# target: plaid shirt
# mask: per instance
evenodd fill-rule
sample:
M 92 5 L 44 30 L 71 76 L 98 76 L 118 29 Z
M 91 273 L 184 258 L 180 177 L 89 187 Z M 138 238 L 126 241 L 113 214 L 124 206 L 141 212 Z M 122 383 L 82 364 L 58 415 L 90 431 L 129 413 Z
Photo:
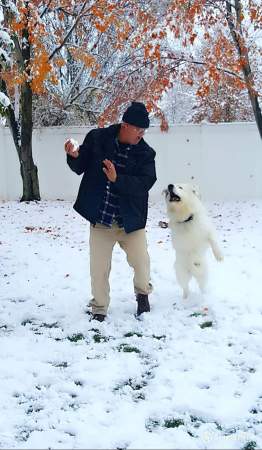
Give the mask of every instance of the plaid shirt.
M 114 189 L 114 184 L 108 180 L 105 189 L 103 201 L 100 207 L 100 213 L 97 222 L 107 226 L 112 227 L 113 222 L 116 222 L 120 228 L 123 228 L 123 221 L 120 215 L 119 196 Z M 119 143 L 117 137 L 115 141 L 116 147 L 114 157 L 112 161 L 114 163 L 116 170 L 121 169 L 125 169 L 128 156 L 128 153 L 131 147 L 131 146 L 125 144 Z

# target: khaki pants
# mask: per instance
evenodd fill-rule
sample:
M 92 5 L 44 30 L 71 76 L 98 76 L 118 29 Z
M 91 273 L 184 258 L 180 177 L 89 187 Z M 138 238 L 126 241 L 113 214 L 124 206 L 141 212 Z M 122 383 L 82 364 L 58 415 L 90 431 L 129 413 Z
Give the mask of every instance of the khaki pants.
M 110 300 L 109 274 L 110 273 L 113 248 L 117 241 L 126 254 L 128 263 L 134 270 L 134 276 L 133 280 L 134 286 L 135 293 L 149 294 L 152 290 L 152 286 L 150 283 L 150 262 L 147 247 L 146 234 L 145 229 L 138 230 L 127 234 L 123 229 L 114 224 L 111 229 L 101 224 L 90 225 L 90 265 L 91 285 L 93 300 L 89 303 L 92 308 L 92 312 L 106 315 Z

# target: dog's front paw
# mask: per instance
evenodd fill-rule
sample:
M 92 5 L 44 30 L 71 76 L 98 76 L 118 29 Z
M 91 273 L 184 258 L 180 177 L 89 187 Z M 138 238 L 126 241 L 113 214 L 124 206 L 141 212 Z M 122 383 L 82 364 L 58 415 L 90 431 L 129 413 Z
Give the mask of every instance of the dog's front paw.
M 222 253 L 218 252 L 217 251 L 214 255 L 216 259 L 218 262 L 222 262 L 224 259 L 224 257 Z

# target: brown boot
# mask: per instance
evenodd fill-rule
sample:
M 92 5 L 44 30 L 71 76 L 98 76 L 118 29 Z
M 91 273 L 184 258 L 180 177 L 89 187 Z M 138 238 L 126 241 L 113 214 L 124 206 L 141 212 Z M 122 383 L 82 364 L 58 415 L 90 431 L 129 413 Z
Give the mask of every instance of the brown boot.
M 137 294 L 136 298 L 137 304 L 137 311 L 136 315 L 139 316 L 143 313 L 146 312 L 150 312 L 150 306 L 148 298 L 148 295 L 142 294 Z

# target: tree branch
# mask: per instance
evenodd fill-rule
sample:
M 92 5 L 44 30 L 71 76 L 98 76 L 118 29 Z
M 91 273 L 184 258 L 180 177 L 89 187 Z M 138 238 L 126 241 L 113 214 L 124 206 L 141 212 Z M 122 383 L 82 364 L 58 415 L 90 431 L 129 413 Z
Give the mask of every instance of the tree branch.
M 56 48 L 54 50 L 51 54 L 48 59 L 50 61 L 55 55 L 57 53 L 61 50 L 71 35 L 81 19 L 83 14 L 83 12 L 88 1 L 89 0 L 85 0 L 85 1 L 80 11 L 78 16 L 75 21 L 75 22 L 72 26 L 67 34 L 60 45 Z
M 42 13 L 41 12 L 40 19 L 42 19 L 43 17 L 49 9 L 50 3 L 51 5 L 52 0 L 49 0 L 49 1 Z

